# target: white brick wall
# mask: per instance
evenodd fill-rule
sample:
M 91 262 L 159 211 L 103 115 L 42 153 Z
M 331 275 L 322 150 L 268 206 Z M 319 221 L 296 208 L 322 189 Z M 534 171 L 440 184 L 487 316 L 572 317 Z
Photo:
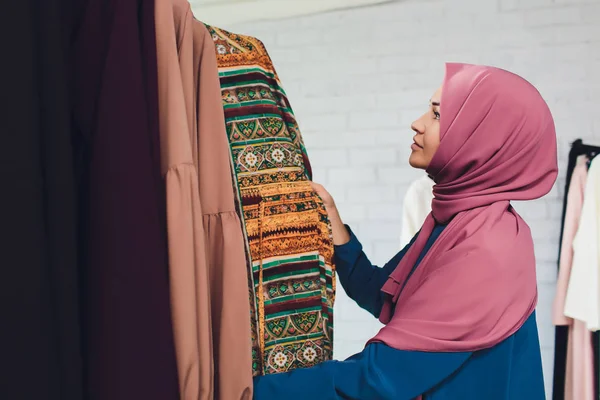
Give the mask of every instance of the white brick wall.
M 518 203 L 516 207 L 532 227 L 538 260 L 539 299 L 538 318 L 548 394 L 551 388 L 554 332 L 550 316 L 556 273 L 557 246 L 560 226 L 561 200 L 569 142 L 578 137 L 600 146 L 600 0 L 421 0 L 396 2 L 390 4 L 292 19 L 230 27 L 235 31 L 260 37 L 267 45 L 298 117 L 317 180 L 327 186 L 338 202 L 344 219 L 352 225 L 373 262 L 383 264 L 398 250 L 403 196 L 410 181 L 420 175 L 406 164 L 411 141 L 410 122 L 424 111 L 430 95 L 442 80 L 445 60 L 495 65 L 521 74 L 538 87 L 552 109 L 558 130 L 561 172 L 558 185 L 548 196 L 534 203 Z M 342 359 L 359 350 L 380 326 L 349 300 L 340 289 L 336 305 L 336 358 Z

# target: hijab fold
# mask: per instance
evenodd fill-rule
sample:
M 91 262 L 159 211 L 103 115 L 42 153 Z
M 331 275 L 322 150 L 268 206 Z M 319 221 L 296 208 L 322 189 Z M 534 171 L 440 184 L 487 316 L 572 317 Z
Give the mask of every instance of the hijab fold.
M 538 91 L 528 82 L 516 75 L 497 68 L 464 64 L 447 64 L 441 99 L 440 145 L 426 172 L 435 180 L 431 214 L 427 218 L 416 240 L 382 288 L 387 297 L 379 319 L 386 325 L 370 342 L 382 342 L 396 349 L 424 351 L 476 351 L 494 346 L 516 332 L 533 312 L 537 302 L 537 288 L 533 242 L 529 227 L 510 204 L 510 200 L 529 200 L 541 197 L 550 191 L 557 177 L 556 135 L 552 115 Z M 436 223 L 449 224 L 425 256 L 409 280 L 403 285 L 424 247 Z

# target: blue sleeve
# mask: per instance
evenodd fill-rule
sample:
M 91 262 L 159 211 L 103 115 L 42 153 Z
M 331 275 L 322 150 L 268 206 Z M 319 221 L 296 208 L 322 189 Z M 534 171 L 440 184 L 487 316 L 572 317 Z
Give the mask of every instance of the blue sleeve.
M 468 360 L 472 353 L 433 353 L 397 350 L 380 343 L 369 345 L 361 352 L 345 361 L 329 361 L 311 368 L 301 369 L 286 373 L 263 376 L 254 379 L 254 399 L 261 400 L 284 398 L 288 400 L 303 400 L 366 399 L 375 400 L 380 399 L 411 400 L 433 388 L 460 368 Z
M 334 247 L 334 255 L 337 275 L 347 295 L 351 298 L 361 307 L 376 317 L 378 317 L 382 309 L 384 298 L 381 292 L 381 288 L 389 276 L 394 270 L 414 240 L 414 239 L 401 251 L 395 256 L 382 268 L 373 265 L 362 250 L 362 246 L 354 234 L 349 227 L 347 227 L 350 237 L 350 241 L 343 245 Z

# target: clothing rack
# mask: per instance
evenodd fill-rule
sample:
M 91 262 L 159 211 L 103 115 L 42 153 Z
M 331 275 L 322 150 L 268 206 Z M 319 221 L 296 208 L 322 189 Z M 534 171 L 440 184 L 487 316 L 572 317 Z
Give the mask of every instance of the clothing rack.
M 568 336 L 568 326 L 555 326 L 555 347 L 553 387 L 552 400 L 564 400 L 567 350 Z M 563 198 L 563 206 L 561 220 L 558 260 L 560 260 L 560 256 L 566 210 L 568 192 L 571 179 L 577 160 L 580 155 L 587 155 L 590 160 L 600 153 L 600 146 L 584 144 L 582 139 L 576 139 L 571 145 L 571 149 L 569 155 L 567 169 L 567 173 Z M 599 371 L 599 335 L 596 331 L 594 334 L 594 365 L 595 371 Z M 597 379 L 595 383 L 595 391 L 597 397 L 600 392 L 599 380 Z
M 583 143 L 582 139 L 576 139 L 572 144 L 572 149 L 575 149 L 578 153 L 578 155 L 586 154 L 588 157 L 593 158 L 599 153 L 600 153 L 600 146 L 588 145 Z

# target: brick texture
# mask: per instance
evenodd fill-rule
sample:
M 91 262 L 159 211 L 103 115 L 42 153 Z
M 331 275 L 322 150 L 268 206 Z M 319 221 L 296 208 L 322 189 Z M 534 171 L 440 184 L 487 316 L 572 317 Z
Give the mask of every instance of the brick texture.
M 489 64 L 514 71 L 530 80 L 543 94 L 555 116 L 559 140 L 560 180 L 551 193 L 539 201 L 515 205 L 532 228 L 538 261 L 539 300 L 538 319 L 548 397 L 551 390 L 554 332 L 550 317 L 551 305 L 554 296 L 562 194 L 569 142 L 579 137 L 600 146 L 600 126 L 597 100 L 600 89 L 600 0 L 414 0 L 278 21 L 228 27 L 235 31 L 260 37 L 266 43 L 297 115 L 314 168 L 315 179 L 329 188 L 339 205 L 343 218 L 352 225 L 372 262 L 383 264 L 398 251 L 403 197 L 409 183 L 420 175 L 406 164 L 411 140 L 410 122 L 425 111 L 429 97 L 442 80 L 445 60 Z M 339 285 L 336 312 L 335 356 L 339 360 L 361 350 L 364 344 L 379 328 L 378 323 L 348 299 Z

